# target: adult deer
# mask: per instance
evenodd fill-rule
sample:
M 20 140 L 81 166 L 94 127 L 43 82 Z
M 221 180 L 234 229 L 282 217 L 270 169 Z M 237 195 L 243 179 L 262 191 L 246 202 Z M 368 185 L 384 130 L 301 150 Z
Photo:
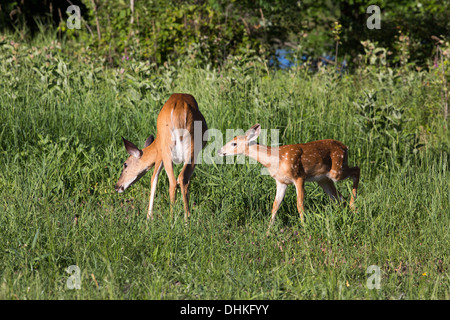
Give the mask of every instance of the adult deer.
M 198 154 L 206 144 L 206 135 L 207 125 L 194 97 L 188 94 L 172 94 L 161 110 L 157 118 L 157 131 L 156 140 L 152 135 L 147 139 L 142 150 L 122 137 L 126 150 L 130 155 L 123 165 L 123 170 L 115 187 L 116 191 L 120 193 L 137 181 L 154 166 L 155 168 L 151 180 L 151 188 L 147 219 L 153 218 L 153 205 L 158 178 L 163 166 L 169 178 L 169 193 L 171 205 L 175 202 L 177 182 L 179 183 L 184 203 L 185 219 L 190 216 L 189 203 L 189 186 Z M 176 181 L 173 169 L 173 163 L 184 163 L 183 167 Z
M 217 153 L 222 156 L 243 154 L 258 161 L 267 168 L 270 174 L 276 181 L 277 189 L 270 222 L 269 230 L 273 223 L 277 212 L 283 199 L 288 185 L 294 184 L 297 192 L 297 207 L 301 221 L 305 220 L 303 216 L 304 208 L 304 181 L 315 181 L 333 200 L 342 199 L 342 195 L 336 189 L 334 182 L 353 177 L 353 188 L 350 203 L 350 207 L 354 210 L 354 202 L 356 198 L 360 174 L 360 169 L 356 167 L 348 168 L 348 147 L 336 140 L 329 139 L 300 144 L 296 144 L 273 147 L 261 145 L 256 142 L 261 130 L 260 125 L 256 124 L 247 131 L 245 135 L 236 137 L 222 147 Z

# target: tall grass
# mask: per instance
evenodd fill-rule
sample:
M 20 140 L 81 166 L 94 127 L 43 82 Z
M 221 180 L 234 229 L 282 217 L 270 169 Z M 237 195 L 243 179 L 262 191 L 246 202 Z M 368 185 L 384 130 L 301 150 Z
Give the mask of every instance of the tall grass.
M 84 64 L 69 59 L 58 48 L 58 44 L 42 44 L 30 58 L 31 47 L 11 45 L 9 40 L 0 47 L 0 124 L 0 231 L 0 299 L 408 299 L 449 299 L 448 259 L 450 196 L 448 165 L 449 136 L 435 112 L 439 99 L 439 90 L 424 89 L 424 76 L 412 73 L 408 81 L 386 83 L 369 75 L 361 79 L 353 75 L 312 74 L 305 70 L 267 71 L 254 61 L 227 65 L 221 71 L 178 65 L 157 69 L 144 64 L 132 64 L 111 70 L 93 62 Z M 339 139 L 350 147 L 349 163 L 362 168 L 357 213 L 330 201 L 314 183 L 306 183 L 306 222 L 300 225 L 293 188 L 289 188 L 270 236 L 265 236 L 276 188 L 273 178 L 261 174 L 259 164 L 201 164 L 197 166 L 190 186 L 192 214 L 188 226 L 184 224 L 180 194 L 172 218 L 169 212 L 168 181 L 164 173 L 158 185 L 154 221 L 147 223 L 145 212 L 149 195 L 150 173 L 123 194 L 116 194 L 113 188 L 126 155 L 120 137 L 124 136 L 141 147 L 149 133 L 155 133 L 157 113 L 172 92 L 187 92 L 195 96 L 210 128 L 216 128 L 225 134 L 226 129 L 247 129 L 258 121 L 264 129 L 279 129 L 280 144 L 297 143 L 326 138 Z M 392 104 L 413 120 L 399 120 L 401 127 L 391 140 L 367 126 L 365 134 L 361 127 L 365 122 L 357 107 L 369 92 L 377 93 L 376 108 Z M 79 266 L 81 273 L 81 290 L 70 290 L 66 284 L 69 275 L 65 269 L 72 265 Z M 381 290 L 369 289 L 367 269 L 371 264 L 381 268 Z M 348 198 L 351 185 L 351 181 L 338 183 L 339 190 Z M 414 149 L 407 135 L 413 133 L 424 146 Z

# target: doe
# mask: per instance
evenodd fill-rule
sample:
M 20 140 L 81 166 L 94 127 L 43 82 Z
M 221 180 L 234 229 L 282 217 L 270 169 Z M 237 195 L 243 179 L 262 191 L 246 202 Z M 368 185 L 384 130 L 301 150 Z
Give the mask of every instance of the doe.
M 142 150 L 122 137 L 126 150 L 130 155 L 123 165 L 123 170 L 115 187 L 116 191 L 120 193 L 137 181 L 150 169 L 155 166 L 151 181 L 151 188 L 147 219 L 153 218 L 153 205 L 158 178 L 163 166 L 169 178 L 169 193 L 171 205 L 175 202 L 177 180 L 180 187 L 184 203 L 185 219 L 190 216 L 188 191 L 191 177 L 193 173 L 198 154 L 204 147 L 206 143 L 205 133 L 207 129 L 206 121 L 200 111 L 194 96 L 187 94 L 172 94 L 161 110 L 157 118 L 157 133 L 156 140 L 152 135 L 147 139 Z M 185 163 L 177 179 L 174 178 L 173 163 Z M 201 132 L 195 132 L 202 137 L 194 139 L 194 133 L 195 121 L 201 125 Z

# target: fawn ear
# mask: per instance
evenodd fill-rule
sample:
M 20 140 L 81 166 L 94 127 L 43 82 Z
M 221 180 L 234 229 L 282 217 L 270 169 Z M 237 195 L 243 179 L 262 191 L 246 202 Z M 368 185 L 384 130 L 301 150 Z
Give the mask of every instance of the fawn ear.
M 154 140 L 154 136 L 152 135 L 150 135 L 145 142 L 144 147 L 144 148 L 152 144 Z
M 260 124 L 255 124 L 245 133 L 245 137 L 246 136 L 248 141 L 250 142 L 256 140 L 260 134 L 261 130 Z
M 141 157 L 143 152 L 138 148 L 131 142 L 122 137 L 125 147 L 128 153 L 138 159 Z

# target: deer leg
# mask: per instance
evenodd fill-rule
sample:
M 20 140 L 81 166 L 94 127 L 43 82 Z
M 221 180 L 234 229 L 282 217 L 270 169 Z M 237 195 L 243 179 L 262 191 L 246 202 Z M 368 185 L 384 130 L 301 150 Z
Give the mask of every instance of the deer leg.
M 180 173 L 177 180 L 180 185 L 180 187 L 183 199 L 184 204 L 185 216 L 185 221 L 190 216 L 189 203 L 189 189 L 190 179 L 193 173 L 195 166 L 195 164 L 191 162 L 192 163 L 186 163 Z
M 354 167 L 350 168 L 346 166 L 345 166 L 338 170 L 330 170 L 329 177 L 334 181 L 338 181 L 346 179 L 351 176 L 353 180 L 352 194 L 351 195 L 350 203 L 349 205 L 352 210 L 355 210 L 354 202 L 356 198 L 358 185 L 359 183 L 360 171 L 359 167 Z
M 274 201 L 271 215 L 271 219 L 269 224 L 269 228 L 267 232 L 268 234 L 270 229 L 270 228 L 274 223 L 274 219 L 275 221 L 276 214 L 283 200 L 288 185 L 284 184 L 280 182 L 276 181 L 277 190 L 276 191 L 276 196 Z
M 172 212 L 173 208 L 173 204 L 175 203 L 177 182 L 174 174 L 172 161 L 169 156 L 167 158 L 163 160 L 164 168 L 167 174 L 169 181 L 169 196 L 171 205 L 170 206 L 170 212 Z
M 356 200 L 357 194 L 357 189 L 359 184 L 360 172 L 360 168 L 358 167 L 352 167 L 354 168 L 349 168 L 350 173 L 349 175 L 351 176 L 353 180 L 352 193 L 350 203 L 350 205 L 349 205 L 352 210 L 355 210 L 354 201 Z
M 342 201 L 343 199 L 342 195 L 336 188 L 334 182 L 330 179 L 323 179 L 325 180 L 317 181 L 316 182 L 332 200 L 335 201 L 339 200 Z
M 304 222 L 304 203 L 303 205 L 304 197 L 304 185 L 305 179 L 303 178 L 299 178 L 295 181 L 295 185 L 297 193 L 297 207 L 300 217 L 301 222 Z
M 153 219 L 153 208 L 154 200 L 158 178 L 162 168 L 162 163 L 161 161 L 157 163 L 156 163 L 154 171 L 151 180 L 151 187 L 149 204 L 147 216 L 147 221 L 149 218 Z

